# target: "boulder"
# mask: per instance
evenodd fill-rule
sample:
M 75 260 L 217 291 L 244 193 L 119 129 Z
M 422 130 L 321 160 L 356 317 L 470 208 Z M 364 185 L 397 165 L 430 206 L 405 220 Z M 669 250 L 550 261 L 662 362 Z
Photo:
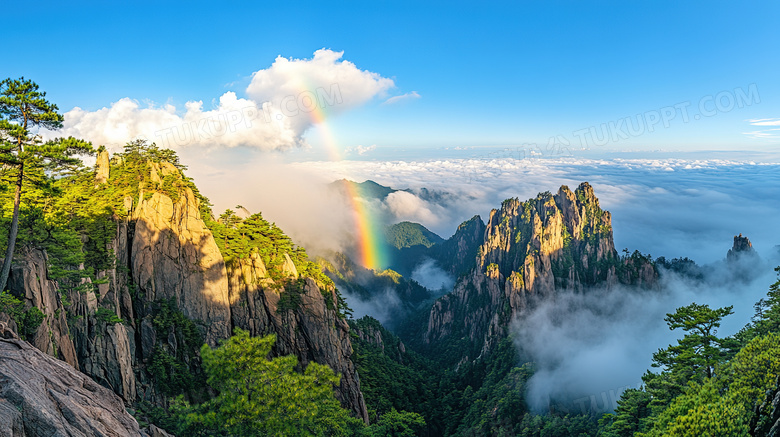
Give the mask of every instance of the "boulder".
M 135 419 L 128 414 L 121 399 L 111 391 L 101 386 L 69 365 L 42 352 L 28 343 L 14 338 L 0 338 L 0 435 L 12 437 L 93 436 L 110 436 L 114 437 L 145 436 Z

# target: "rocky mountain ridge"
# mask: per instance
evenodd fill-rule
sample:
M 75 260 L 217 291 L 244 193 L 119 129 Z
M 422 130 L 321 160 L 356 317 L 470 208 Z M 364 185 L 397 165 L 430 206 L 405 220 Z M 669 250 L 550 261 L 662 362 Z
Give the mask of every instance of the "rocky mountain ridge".
M 555 293 L 561 290 L 581 292 L 594 285 L 612 286 L 618 283 L 652 286 L 656 283 L 658 275 L 651 261 L 637 254 L 620 258 L 614 247 L 610 212 L 602 210 L 591 186 L 585 182 L 572 191 L 564 185 L 554 194 L 548 192 L 523 202 L 515 198 L 504 201 L 501 208 L 491 211 L 476 257 L 474 268 L 456 283 L 454 291 L 435 302 L 428 316 L 427 329 L 423 334 L 422 345 L 432 350 L 464 350 L 454 364 L 472 361 L 489 352 L 498 341 L 507 335 L 511 321 L 520 316 L 540 299 L 554 299 Z
M 70 364 L 120 396 L 128 406 L 143 402 L 162 405 L 170 395 L 193 393 L 197 385 L 191 376 L 199 370 L 198 349 L 203 342 L 215 347 L 221 339 L 229 338 L 234 327 L 246 329 L 254 335 L 277 334 L 273 355 L 295 354 L 303 366 L 312 361 L 328 365 L 342 376 L 336 394 L 342 404 L 365 421 L 367 416 L 358 377 L 351 359 L 352 349 L 347 325 L 332 303 L 338 301 L 334 289 L 298 273 L 289 256 L 285 253 L 280 276 L 272 277 L 262 258 L 252 254 L 236 262 L 226 263 L 212 233 L 201 216 L 200 198 L 186 182 L 177 166 L 164 161 L 148 163 L 148 173 L 138 187 L 138 196 L 125 196 L 123 203 L 126 214 L 114 216 L 116 231 L 105 249 L 114 257 L 111 268 L 96 272 L 96 284 L 88 280 L 61 289 L 58 283 L 49 279 L 45 251 L 29 249 L 17 257 L 9 288 L 12 294 L 23 299 L 27 308 L 36 307 L 44 313 L 43 321 L 31 341 L 39 349 Z M 112 173 L 126 164 L 120 157 L 109 162 L 106 151 L 98 155 L 95 185 L 111 184 Z M 163 381 L 185 381 L 178 385 Z

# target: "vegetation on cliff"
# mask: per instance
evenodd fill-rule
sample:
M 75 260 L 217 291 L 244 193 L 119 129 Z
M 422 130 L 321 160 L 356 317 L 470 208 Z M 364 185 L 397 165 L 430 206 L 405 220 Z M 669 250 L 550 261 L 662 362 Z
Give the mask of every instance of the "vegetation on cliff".
M 180 300 L 155 298 L 142 284 L 136 284 L 128 241 L 132 242 L 139 207 L 159 194 L 169 199 L 174 208 L 192 205 L 222 244 L 217 245 L 228 264 L 253 252 L 261 256 L 267 276 L 279 288 L 302 289 L 301 281 L 311 277 L 319 286 L 331 312 L 344 316 L 345 306 L 329 278 L 277 227 L 256 214 L 245 219 L 229 216 L 219 220 L 212 216 L 210 203 L 184 173 L 185 169 L 174 152 L 143 141 L 132 141 L 110 159 L 105 149 L 100 146 L 96 168 L 88 168 L 68 155 L 78 152 L 92 153 L 92 149 L 73 140 L 36 146 L 35 138 L 21 150 L 7 133 L 18 134 L 21 127 L 4 119 L 2 139 L 3 167 L 0 183 L 0 223 L 6 229 L 18 227 L 18 235 L 0 234 L 0 244 L 10 247 L 15 237 L 18 246 L 44 249 L 42 281 L 54 280 L 51 291 L 64 306 L 63 334 L 73 350 L 73 343 L 79 345 L 78 354 L 85 363 L 82 369 L 123 396 L 127 403 L 136 399 L 136 382 L 148 402 L 130 403 L 138 408 L 139 418 L 154 418 L 170 427 L 175 425 L 164 419 L 168 397 L 183 394 L 188 401 L 198 403 L 208 400 L 217 388 L 207 385 L 200 352 L 210 325 L 186 312 Z M 17 295 L 0 290 L 0 313 L 16 322 L 12 327 L 22 336 L 41 335 L 37 327 L 49 316 L 30 303 L 19 299 L 25 294 L 23 289 L 14 291 Z M 349 415 L 334 398 L 333 384 L 329 384 L 326 393 L 344 415 Z M 61 119 L 52 104 L 49 117 L 56 122 Z M 47 336 L 56 356 L 58 343 Z M 292 268 L 296 277 L 288 276 Z M 18 181 L 22 189 L 14 189 Z M 74 356 L 72 364 L 78 366 Z
M 235 335 L 214 349 L 204 345 L 200 350 L 208 382 L 219 393 L 215 397 L 198 405 L 192 405 L 180 397 L 173 403 L 172 412 L 175 418 L 172 427 L 178 435 L 195 436 L 263 436 L 271 435 L 300 436 L 412 436 L 426 424 L 420 415 L 390 410 L 370 426 L 349 414 L 333 396 L 333 388 L 338 385 L 339 378 L 330 367 L 310 362 L 303 372 L 298 371 L 298 359 L 291 355 L 268 359 L 276 337 L 272 335 L 261 337 L 250 337 L 248 332 L 236 328 Z
M 0 160 L 3 182 L 13 186 L 13 205 L 4 261 L 0 270 L 0 292 L 5 288 L 12 263 L 19 225 L 22 196 L 27 193 L 28 185 L 45 191 L 53 175 L 67 173 L 72 167 L 81 165 L 81 160 L 73 155 L 93 153 L 91 143 L 71 137 L 54 139 L 44 143 L 38 133 L 39 128 L 54 130 L 62 127 L 63 117 L 57 112 L 58 107 L 45 99 L 47 93 L 39 91 L 39 85 L 23 78 L 15 80 L 9 78 L 0 82 Z

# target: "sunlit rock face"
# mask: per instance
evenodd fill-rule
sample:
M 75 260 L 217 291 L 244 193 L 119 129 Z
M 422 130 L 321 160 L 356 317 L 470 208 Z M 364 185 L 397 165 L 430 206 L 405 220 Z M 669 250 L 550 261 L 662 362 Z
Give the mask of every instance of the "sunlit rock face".
M 115 258 L 114 268 L 96 272 L 97 283 L 86 280 L 79 284 L 68 284 L 64 292 L 69 305 L 66 313 L 57 281 L 50 280 L 45 251 L 33 250 L 18 256 L 8 285 L 30 307 L 38 307 L 44 314 L 44 320 L 31 342 L 40 350 L 63 360 L 86 374 L 99 384 L 113 390 L 128 406 L 142 400 L 164 404 L 165 396 L 152 381 L 148 368 L 156 351 L 164 351 L 171 356 L 179 356 L 184 345 L 178 325 L 161 329 L 156 319 L 162 303 L 170 305 L 193 322 L 207 344 L 214 346 L 231 335 L 234 328 L 242 328 L 255 335 L 277 334 L 274 355 L 296 355 L 303 366 L 311 362 L 328 365 L 342 377 L 335 394 L 345 407 L 364 420 L 368 417 L 356 370 L 351 358 L 353 352 L 347 323 L 339 317 L 333 303 L 337 301 L 335 289 L 301 275 L 286 253 L 278 275 L 272 280 L 261 257 L 254 253 L 227 266 L 212 234 L 200 214 L 199 197 L 185 184 L 175 184 L 175 193 L 160 192 L 159 186 L 182 180 L 180 171 L 172 164 L 150 162 L 149 186 L 139 186 L 138 198 L 126 197 L 123 202 L 127 217 L 115 217 L 116 233 L 106 246 Z M 96 184 L 108 183 L 111 167 L 124 165 L 120 159 L 108 164 L 99 159 Z M 296 295 L 296 305 L 284 305 L 280 298 L 288 291 Z M 17 328 L 7 315 L 0 314 L 0 320 L 13 333 Z M 194 355 L 184 360 L 186 365 L 197 369 L 199 359 Z
M 733 247 L 728 251 L 727 256 L 727 260 L 736 260 L 742 256 L 755 256 L 756 254 L 749 239 L 741 234 L 734 237 Z
M 437 343 L 450 337 L 469 339 L 462 362 L 475 359 L 491 349 L 496 342 L 507 335 L 512 320 L 521 315 L 541 299 L 554 299 L 556 292 L 563 290 L 582 292 L 595 285 L 611 286 L 620 283 L 651 286 L 656 283 L 658 275 L 650 260 L 637 256 L 619 257 L 614 247 L 610 212 L 601 209 L 592 187 L 587 183 L 582 183 L 575 191 L 563 185 L 556 194 L 546 192 L 524 202 L 515 198 L 504 201 L 499 209 L 491 211 L 476 258 L 476 267 L 456 284 L 454 292 L 437 301 L 430 312 L 427 330 L 424 334 L 423 343 L 435 348 Z
M 182 188 L 176 201 L 164 194 L 155 191 L 148 200 L 142 191 L 140 201 L 133 211 L 132 219 L 135 223 L 130 262 L 134 281 L 147 300 L 173 299 L 179 309 L 191 319 L 207 322 L 206 342 L 215 346 L 218 339 L 229 337 L 231 332 L 227 277 L 224 261 L 212 234 L 200 217 L 198 200 L 190 188 Z M 170 164 L 164 163 L 160 164 L 152 163 L 152 182 L 159 182 L 168 174 L 178 174 L 178 170 Z
M 304 366 L 311 362 L 328 365 L 341 376 L 340 386 L 336 393 L 339 400 L 361 418 L 367 420 L 368 416 L 355 367 L 351 360 L 352 350 L 348 323 L 340 318 L 328 302 L 336 302 L 335 288 L 318 285 L 312 278 L 298 278 L 298 273 L 290 258 L 286 255 L 281 272 L 294 282 L 276 283 L 268 274 L 262 259 L 256 253 L 245 258 L 235 260 L 227 266 L 231 316 L 233 326 L 249 331 L 251 335 L 276 334 L 277 339 L 272 352 L 277 355 L 296 355 Z M 292 287 L 299 298 L 294 307 L 281 301 L 281 294 Z

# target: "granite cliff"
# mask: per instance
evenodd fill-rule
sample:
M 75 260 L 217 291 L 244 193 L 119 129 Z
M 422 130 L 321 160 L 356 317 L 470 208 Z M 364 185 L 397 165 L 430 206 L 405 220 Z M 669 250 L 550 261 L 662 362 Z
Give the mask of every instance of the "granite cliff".
M 614 247 L 610 212 L 602 210 L 591 186 L 583 182 L 575 191 L 563 185 L 556 194 L 546 192 L 524 202 L 515 198 L 504 201 L 501 208 L 491 211 L 476 256 L 475 267 L 457 282 L 453 292 L 436 301 L 428 314 L 427 330 L 423 333 L 422 344 L 432 350 L 463 350 L 458 363 L 472 361 L 490 351 L 498 340 L 506 337 L 512 320 L 521 315 L 541 299 L 554 299 L 556 292 L 562 290 L 582 292 L 595 285 L 612 286 L 619 283 L 650 286 L 656 283 L 657 273 L 651 261 L 638 254 L 620 257 Z
M 98 384 L 86 375 L 76 370 L 69 364 L 45 354 L 27 342 L 18 339 L 12 331 L 7 329 L 5 323 L 0 322 L 0 435 L 11 437 L 39 437 L 62 436 L 85 437 L 89 436 L 136 437 L 148 436 L 145 432 L 141 431 L 137 422 L 125 409 L 122 399 L 110 390 Z
M 336 301 L 335 289 L 297 272 L 294 264 L 287 253 L 279 275 L 272 275 L 260 257 L 254 254 L 227 264 L 202 215 L 202 199 L 176 166 L 164 161 L 149 161 L 144 168 L 149 172 L 140 176 L 136 192 L 119 198 L 120 209 L 110 221 L 115 231 L 106 244 L 105 253 L 111 258 L 109 267 L 96 272 L 94 282 L 87 279 L 76 283 L 50 280 L 45 251 L 31 248 L 17 254 L 8 290 L 24 301 L 27 308 L 36 307 L 43 313 L 43 321 L 30 341 L 36 347 L 49 355 L 59 358 L 117 394 L 129 406 L 144 402 L 165 406 L 169 396 L 182 393 L 193 396 L 197 383 L 192 377 L 200 368 L 198 349 L 203 342 L 214 346 L 231 335 L 233 328 L 244 328 L 254 335 L 277 334 L 274 355 L 295 354 L 303 364 L 313 361 L 328 365 L 342 376 L 336 395 L 344 406 L 366 421 L 367 415 L 358 377 L 351 359 L 352 350 L 348 326 L 332 303 Z M 95 187 L 110 192 L 113 172 L 122 171 L 127 162 L 119 156 L 110 161 L 106 151 L 100 151 L 97 161 Z M 17 327 L 9 318 L 0 316 L 14 331 Z

